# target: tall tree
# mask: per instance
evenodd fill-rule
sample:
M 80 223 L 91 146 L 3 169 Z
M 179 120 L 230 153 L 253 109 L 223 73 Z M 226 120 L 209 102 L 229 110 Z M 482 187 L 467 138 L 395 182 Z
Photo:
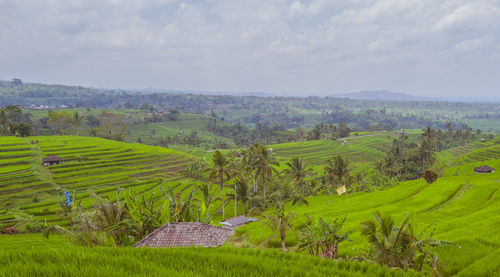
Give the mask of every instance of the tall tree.
M 270 178 L 273 172 L 278 173 L 274 166 L 279 166 L 279 164 L 276 160 L 276 158 L 272 156 L 272 151 L 265 146 L 258 143 L 256 143 L 253 148 L 255 160 L 253 164 L 255 165 L 257 172 L 260 176 L 262 181 L 263 189 L 263 196 L 264 204 L 266 201 L 266 182 L 268 178 Z
M 437 146 L 436 141 L 436 135 L 437 137 L 436 131 L 428 126 L 420 136 L 420 143 L 418 148 L 419 152 L 422 172 L 424 172 L 428 167 L 434 163 L 435 159 L 434 154 Z
M 225 219 L 225 212 L 224 208 L 225 204 L 224 199 L 224 178 L 229 179 L 231 175 L 229 168 L 229 162 L 227 158 L 218 150 L 214 152 L 212 159 L 213 163 L 213 167 L 208 170 L 209 175 L 209 179 L 216 178 L 219 186 L 221 190 L 222 210 L 223 219 Z
M 283 173 L 287 176 L 293 178 L 294 185 L 298 190 L 298 186 L 304 179 L 312 174 L 313 170 L 314 169 L 310 168 L 307 162 L 301 158 L 295 158 L 297 157 L 290 159 L 290 161 L 286 163 L 287 168 L 283 170 Z
M 347 157 L 343 157 L 339 155 L 335 155 L 332 159 L 328 160 L 328 164 L 325 166 L 324 171 L 326 175 L 325 177 L 329 182 L 332 189 L 333 189 L 333 183 L 336 182 L 338 186 L 346 185 L 346 180 L 349 176 L 350 168 L 350 163 Z
M 79 136 L 79 129 L 83 120 L 84 116 L 81 116 L 79 112 L 77 111 L 75 111 L 73 115 L 73 119 L 72 122 L 76 130 L 76 136 Z
M 268 221 L 266 223 L 273 229 L 279 232 L 280 239 L 281 241 L 282 249 L 285 253 L 287 251 L 286 246 L 286 235 L 288 231 L 290 231 L 293 225 L 293 221 L 292 221 L 295 216 L 294 212 L 286 212 L 285 209 L 286 205 L 291 202 L 292 206 L 301 202 L 308 206 L 309 206 L 309 202 L 306 199 L 299 195 L 296 195 L 292 197 L 286 198 L 280 193 L 274 193 L 275 207 L 275 211 L 273 214 L 266 216 Z
M 286 246 L 286 235 L 287 231 L 290 231 L 293 225 L 293 221 L 292 220 L 295 214 L 291 212 L 285 213 L 285 206 L 287 202 L 286 200 L 278 200 L 276 204 L 276 208 L 274 213 L 268 216 L 267 217 L 269 226 L 273 229 L 279 232 L 280 239 L 281 241 L 282 249 L 285 253 L 287 251 Z

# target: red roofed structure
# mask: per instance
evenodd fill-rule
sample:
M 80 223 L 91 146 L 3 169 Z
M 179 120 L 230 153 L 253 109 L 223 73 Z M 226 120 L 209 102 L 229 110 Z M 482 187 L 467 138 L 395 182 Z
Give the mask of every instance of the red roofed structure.
M 206 247 L 218 247 L 225 243 L 226 239 L 234 232 L 230 230 L 210 225 L 198 222 L 176 222 L 174 223 L 168 223 L 158 228 L 134 245 L 136 247 L 189 247 L 195 246 Z
M 488 166 L 484 165 L 479 167 L 474 168 L 474 171 L 477 173 L 490 173 L 494 172 L 494 169 Z
M 41 161 L 43 161 L 43 165 L 46 166 L 58 164 L 62 163 L 63 159 L 53 155 L 49 155 L 51 156 L 48 156 Z

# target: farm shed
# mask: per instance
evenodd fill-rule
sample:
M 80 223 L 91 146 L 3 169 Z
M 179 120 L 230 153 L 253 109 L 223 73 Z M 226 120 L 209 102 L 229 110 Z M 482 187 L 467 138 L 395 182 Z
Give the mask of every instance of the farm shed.
M 134 245 L 136 247 L 189 247 L 193 246 L 208 247 L 216 247 L 221 246 L 232 233 L 233 231 L 222 228 L 198 222 L 180 222 L 176 223 L 168 223 L 158 228 Z
M 56 156 L 52 155 L 51 156 L 47 156 L 47 157 L 43 159 L 43 165 L 45 166 L 54 165 L 62 163 L 63 159 Z
M 221 222 L 220 223 L 220 224 L 231 227 L 236 227 L 247 224 L 248 223 L 257 221 L 257 219 L 253 218 L 248 218 L 244 216 L 236 216 L 238 217 L 234 217 Z
M 475 173 L 490 173 L 494 172 L 494 169 L 488 166 L 484 165 L 479 167 L 474 168 Z

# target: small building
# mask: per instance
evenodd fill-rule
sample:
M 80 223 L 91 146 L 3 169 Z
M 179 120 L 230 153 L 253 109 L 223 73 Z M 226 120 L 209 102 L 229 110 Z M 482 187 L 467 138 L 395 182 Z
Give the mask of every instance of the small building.
M 474 168 L 475 173 L 493 173 L 494 171 L 494 169 L 488 166 L 484 165 L 479 167 Z
M 233 228 L 247 224 L 251 222 L 259 221 L 255 218 L 248 218 L 244 216 L 236 216 L 238 217 L 234 217 L 221 222 L 219 223 L 225 226 L 231 227 Z
M 134 247 L 153 247 L 157 248 L 162 247 L 190 247 L 194 246 L 203 247 L 218 247 L 224 244 L 226 240 L 233 232 L 230 230 L 198 222 L 176 222 L 174 223 L 168 223 L 158 228 L 134 245 Z
M 50 155 L 43 159 L 43 165 L 46 166 L 55 165 L 59 164 L 63 162 L 62 158 L 56 157 L 58 156 Z

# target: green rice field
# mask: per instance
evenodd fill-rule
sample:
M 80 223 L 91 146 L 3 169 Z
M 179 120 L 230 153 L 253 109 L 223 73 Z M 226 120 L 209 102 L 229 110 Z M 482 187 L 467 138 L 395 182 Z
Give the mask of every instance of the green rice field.
M 181 174 L 186 164 L 192 160 L 192 156 L 165 148 L 148 146 L 140 144 L 129 144 L 97 138 L 91 138 L 68 136 L 55 136 L 51 137 L 40 137 L 25 139 L 21 138 L 5 137 L 0 138 L 0 162 L 2 166 L 0 172 L 0 223 L 10 223 L 14 218 L 10 211 L 21 211 L 31 215 L 43 218 L 49 222 L 65 225 L 55 211 L 59 207 L 58 202 L 62 200 L 62 191 L 67 191 L 78 200 L 83 199 L 83 206 L 90 206 L 92 202 L 88 197 L 90 190 L 115 200 L 117 188 L 130 188 L 140 194 L 147 194 L 159 189 L 160 186 L 170 186 L 180 190 L 193 184 L 194 180 L 185 177 Z M 55 155 L 63 159 L 63 163 L 46 167 L 42 166 L 42 159 L 49 155 Z M 38 142 L 33 144 L 34 140 Z
M 173 248 L 155 249 L 126 247 L 122 248 L 101 247 L 87 248 L 72 245 L 56 236 L 45 241 L 40 235 L 0 235 L 0 276 L 156 276 L 363 276 L 420 276 L 412 271 L 392 270 L 365 262 L 339 261 L 326 260 L 301 254 L 284 253 L 273 250 L 264 250 L 242 249 L 224 246 L 220 248 Z
M 439 258 L 447 265 L 447 275 L 468 276 L 500 276 L 500 234 L 498 230 L 500 223 L 500 177 L 497 172 L 477 175 L 472 168 L 483 165 L 500 169 L 500 154 L 498 141 L 475 142 L 438 153 L 438 160 L 444 168 L 438 180 L 430 185 L 422 179 L 404 182 L 392 188 L 373 192 L 362 192 L 345 195 L 327 195 L 308 197 L 310 206 L 300 205 L 286 207 L 295 214 L 293 226 L 286 239 L 287 248 L 293 253 L 282 253 L 278 250 L 265 248 L 280 248 L 279 240 L 268 238 L 275 235 L 262 220 L 239 228 L 223 247 L 215 249 L 137 249 L 129 247 L 116 248 L 106 247 L 87 248 L 73 245 L 58 236 L 45 240 L 39 234 L 0 235 L 0 276 L 52 276 L 56 275 L 73 276 L 173 275 L 178 276 L 276 276 L 280 275 L 303 276 L 412 276 L 418 273 L 390 269 L 366 262 L 330 261 L 309 256 L 297 248 L 307 221 L 306 215 L 312 218 L 332 219 L 347 216 L 345 230 L 352 230 L 351 240 L 340 245 L 340 256 L 359 257 L 368 246 L 359 231 L 360 222 L 373 218 L 372 213 L 377 210 L 394 216 L 399 223 L 407 213 L 412 213 L 419 231 L 432 224 L 436 225 L 435 238 L 457 243 L 460 248 L 450 245 L 438 249 Z M 196 180 L 187 178 L 181 173 L 186 164 L 194 159 L 190 155 L 164 148 L 111 141 L 103 139 L 67 136 L 27 138 L 0 137 L 0 224 L 14 222 L 13 211 L 19 211 L 44 219 L 53 224 L 67 225 L 55 212 L 62 197 L 58 187 L 75 194 L 77 199 L 83 199 L 84 205 L 90 206 L 89 189 L 113 199 L 118 188 L 130 188 L 142 194 L 157 192 L 161 186 L 172 186 L 176 192 L 194 184 Z M 329 157 L 338 153 L 349 157 L 356 168 L 369 166 L 372 162 L 381 157 L 396 133 L 380 133 L 339 141 L 313 141 L 272 145 L 273 152 L 282 164 L 292 157 L 301 157 L 309 161 L 319 171 Z M 62 164 L 44 167 L 40 161 L 48 155 L 56 155 L 64 160 Z M 229 202 L 225 209 L 231 217 L 234 206 Z
M 306 214 L 314 218 L 332 219 L 347 216 L 345 230 L 354 230 L 352 241 L 341 244 L 339 255 L 356 255 L 366 246 L 364 238 L 359 234 L 359 226 L 362 221 L 370 219 L 372 213 L 376 210 L 389 213 L 397 218 L 397 222 L 402 220 L 407 213 L 412 213 L 421 230 L 434 222 L 437 227 L 435 238 L 452 241 L 461 245 L 460 249 L 453 246 L 447 246 L 438 250 L 439 257 L 446 262 L 452 275 L 467 276 L 500 276 L 500 261 L 497 257 L 500 253 L 500 234 L 497 229 L 500 224 L 500 177 L 497 172 L 486 174 L 475 174 L 472 168 L 485 164 L 495 168 L 500 168 L 500 157 L 497 156 L 487 161 L 469 163 L 449 169 L 448 172 L 462 172 L 458 175 L 446 175 L 429 185 L 423 179 L 404 182 L 400 185 L 386 190 L 369 193 L 358 193 L 347 196 L 317 196 L 309 198 L 310 206 L 296 206 L 288 209 L 296 214 L 295 225 L 287 240 L 287 245 L 292 249 L 296 247 L 301 234 L 300 229 L 306 225 Z M 266 225 L 260 221 L 237 229 L 237 235 L 244 244 L 261 246 L 272 233 Z M 266 243 L 276 245 L 278 241 Z

